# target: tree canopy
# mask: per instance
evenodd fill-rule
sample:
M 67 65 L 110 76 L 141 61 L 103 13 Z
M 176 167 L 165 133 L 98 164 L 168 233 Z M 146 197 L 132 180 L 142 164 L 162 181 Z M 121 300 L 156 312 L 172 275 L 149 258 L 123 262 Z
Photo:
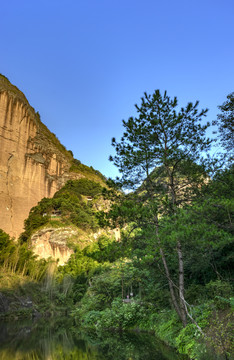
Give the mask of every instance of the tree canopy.
M 148 176 L 152 170 L 161 165 L 172 171 L 183 161 L 187 160 L 192 161 L 196 161 L 201 158 L 201 151 L 205 151 L 209 148 L 211 141 L 205 137 L 206 130 L 210 124 L 202 122 L 207 113 L 207 109 L 198 110 L 198 101 L 194 104 L 190 102 L 186 106 L 177 111 L 178 103 L 177 98 L 170 99 L 165 91 L 163 96 L 158 89 L 151 95 L 145 93 L 141 100 L 141 106 L 135 105 L 138 115 L 137 117 L 130 117 L 127 121 L 123 120 L 124 132 L 120 142 L 117 142 L 115 138 L 112 139 L 112 144 L 116 151 L 116 155 L 110 158 L 118 168 L 122 176 L 122 185 L 131 187 L 138 186 Z

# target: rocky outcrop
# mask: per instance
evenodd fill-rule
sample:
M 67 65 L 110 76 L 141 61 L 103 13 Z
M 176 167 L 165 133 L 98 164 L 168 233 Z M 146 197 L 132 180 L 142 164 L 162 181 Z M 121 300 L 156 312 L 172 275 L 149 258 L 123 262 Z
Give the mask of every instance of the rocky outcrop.
M 74 251 L 66 245 L 67 243 L 72 240 L 73 237 L 77 237 L 78 231 L 70 227 L 65 227 L 63 228 L 46 228 L 38 231 L 32 236 L 30 240 L 33 252 L 40 258 L 46 259 L 50 258 L 56 261 L 58 261 L 58 265 L 64 265 L 68 260 L 71 255 Z
M 27 217 L 31 208 L 37 204 L 44 197 L 50 197 L 65 184 L 68 179 L 77 178 L 83 175 L 69 173 L 69 169 L 71 165 L 72 156 L 60 143 L 54 134 L 51 133 L 44 124 L 40 121 L 40 117 L 29 104 L 23 93 L 10 83 L 4 76 L 0 75 L 0 227 L 11 236 L 17 238 L 23 230 L 24 221 Z

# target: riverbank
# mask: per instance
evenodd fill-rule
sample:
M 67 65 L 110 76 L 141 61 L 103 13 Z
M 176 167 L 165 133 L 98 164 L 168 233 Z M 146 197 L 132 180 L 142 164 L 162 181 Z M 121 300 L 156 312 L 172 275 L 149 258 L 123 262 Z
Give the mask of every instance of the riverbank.
M 219 304 L 219 309 L 214 301 L 198 306 L 192 307 L 193 315 L 200 326 L 203 330 L 204 335 L 199 332 L 197 326 L 189 322 L 185 328 L 183 328 L 174 310 L 168 310 L 154 311 L 153 307 L 145 305 L 139 302 L 123 303 L 121 299 L 113 301 L 111 308 L 100 311 L 93 311 L 85 312 L 82 306 L 72 311 L 72 315 L 76 321 L 77 327 L 96 332 L 119 331 L 132 331 L 154 333 L 155 337 L 163 342 L 167 345 L 177 350 L 179 354 L 188 356 L 191 359 L 207 360 L 208 359 L 231 359 L 233 352 L 232 332 L 233 314 L 233 310 L 226 304 Z
M 75 360 L 79 359 L 100 360 L 126 360 L 130 359 L 145 360 L 159 359 L 164 360 L 181 360 L 181 357 L 172 349 L 166 346 L 152 335 L 126 332 L 122 333 L 118 332 L 110 332 L 103 335 L 89 332 L 85 332 L 73 327 L 71 322 L 66 319 L 62 318 L 56 320 L 52 319 L 49 321 L 42 319 L 35 321 L 17 322 L 17 321 L 5 323 L 1 321 L 0 328 L 0 360 L 44 359 L 59 360 Z
M 199 332 L 195 324 L 188 322 L 187 326 L 183 328 L 180 320 L 175 312 L 168 307 L 157 307 L 151 302 L 142 301 L 138 298 L 127 303 L 117 296 L 112 301 L 104 302 L 105 298 L 101 292 L 102 288 L 108 294 L 109 288 L 115 284 L 111 274 L 107 273 L 108 267 L 100 275 L 106 280 L 105 286 L 95 287 L 95 283 L 99 278 L 92 277 L 92 283 L 82 289 L 79 282 L 75 283 L 70 276 L 65 273 L 60 281 L 56 274 L 57 269 L 52 262 L 47 268 L 47 274 L 39 282 L 28 276 L 2 268 L 0 276 L 0 320 L 14 321 L 27 319 L 32 320 L 61 318 L 65 316 L 76 322 L 73 332 L 78 332 L 82 329 L 99 335 L 113 330 L 117 332 L 134 331 L 154 334 L 155 339 L 159 339 L 168 346 L 177 350 L 180 356 L 185 355 L 192 359 L 204 360 L 211 359 L 231 359 L 233 348 L 231 326 L 233 322 L 233 305 L 226 297 L 216 296 L 212 299 L 198 304 L 190 308 L 190 312 L 204 333 L 205 337 Z M 226 284 L 216 282 L 211 286 L 220 287 Z M 75 301 L 82 290 L 79 302 Z
M 68 293 L 64 293 L 62 285 L 52 281 L 48 282 L 48 277 L 42 282 L 31 281 L 28 277 L 2 270 L 0 277 L 0 319 L 7 321 L 48 319 L 52 320 L 65 317 L 75 321 L 73 329 L 75 333 L 81 330 L 99 335 L 112 331 L 115 333 L 128 331 L 133 332 L 141 332 L 149 334 L 154 334 L 155 338 L 161 340 L 165 345 L 177 350 L 179 354 L 187 356 L 191 359 L 205 360 L 210 359 L 231 359 L 233 352 L 232 334 L 233 312 L 232 304 L 225 301 L 221 298 L 217 298 L 204 304 L 195 306 L 191 310 L 193 316 L 204 333 L 204 337 L 193 323 L 189 323 L 184 329 L 176 313 L 171 309 L 157 310 L 152 304 L 135 301 L 124 303 L 121 298 L 114 299 L 110 307 L 100 310 L 89 310 L 90 302 L 95 302 L 95 298 L 84 299 L 75 305 Z

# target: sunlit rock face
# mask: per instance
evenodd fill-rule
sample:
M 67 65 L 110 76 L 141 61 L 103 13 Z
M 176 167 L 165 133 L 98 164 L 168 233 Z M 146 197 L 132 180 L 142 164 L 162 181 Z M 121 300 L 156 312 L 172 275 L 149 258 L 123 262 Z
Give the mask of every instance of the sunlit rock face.
M 38 231 L 32 236 L 30 241 L 34 254 L 41 258 L 47 259 L 50 258 L 58 262 L 58 265 L 63 265 L 67 262 L 71 255 L 74 251 L 66 245 L 72 238 L 77 236 L 77 231 L 70 227 L 66 227 L 64 228 L 46 228 Z
M 37 204 L 44 197 L 52 197 L 56 191 L 62 187 L 68 179 L 74 177 L 69 173 L 70 163 L 69 153 L 64 149 L 60 150 L 62 146 L 57 139 L 41 122 L 39 116 L 29 104 L 23 94 L 4 77 L 0 75 L 0 228 L 16 239 L 23 230 L 24 221 L 27 217 L 31 208 Z

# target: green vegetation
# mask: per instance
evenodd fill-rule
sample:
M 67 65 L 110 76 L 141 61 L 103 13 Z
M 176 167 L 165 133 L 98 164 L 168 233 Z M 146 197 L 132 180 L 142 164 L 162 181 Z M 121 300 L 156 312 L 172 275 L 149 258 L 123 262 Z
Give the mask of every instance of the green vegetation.
M 96 231 L 98 228 L 98 222 L 95 211 L 93 209 L 93 203 L 95 203 L 95 199 L 102 194 L 102 188 L 100 184 L 85 178 L 77 180 L 69 180 L 64 187 L 56 193 L 52 199 L 45 198 L 40 201 L 36 207 L 32 208 L 28 217 L 25 222 L 25 230 L 20 237 L 21 241 L 27 241 L 35 230 L 37 230 L 43 226 L 66 226 L 72 224 L 85 231 Z M 91 201 L 87 201 L 87 197 L 90 197 Z
M 75 159 L 73 159 L 71 163 L 71 166 L 69 170 L 70 172 L 74 172 L 81 173 L 85 176 L 89 178 L 91 180 L 96 181 L 102 184 L 103 185 L 105 185 L 106 181 L 106 178 L 97 170 L 95 170 L 91 165 L 90 167 L 81 163 L 79 160 Z
M 162 95 L 157 90 L 152 96 L 145 94 L 140 107 L 136 105 L 138 116 L 123 122 L 125 130 L 120 142 L 113 139 L 116 155 L 111 159 L 119 169 L 122 177 L 115 182 L 113 188 L 102 188 L 102 182 L 85 179 L 70 181 L 51 199 L 43 199 L 31 212 L 25 223 L 25 231 L 21 237 L 21 244 L 15 246 L 2 232 L 0 263 L 2 267 L 7 266 L 15 273 L 22 271 L 25 260 L 14 262 L 18 258 L 14 254 L 21 251 L 30 266 L 33 255 L 28 253 L 26 244 L 33 232 L 44 226 L 63 226 L 71 224 L 86 232 L 87 236 L 106 226 L 106 235 L 100 233 L 95 242 L 90 242 L 82 249 L 77 247 L 66 265 L 56 269 L 51 263 L 43 262 L 46 269 L 37 279 L 47 292 L 43 304 L 51 307 L 51 313 L 56 313 L 58 308 L 67 309 L 76 322 L 75 333 L 82 329 L 98 333 L 105 333 L 111 330 L 129 330 L 138 329 L 151 332 L 180 353 L 192 359 L 229 359 L 233 351 L 231 324 L 233 319 L 233 211 L 234 167 L 230 163 L 230 156 L 222 156 L 222 167 L 216 159 L 210 159 L 208 154 L 212 141 L 206 138 L 205 133 L 210 125 L 203 120 L 207 110 L 198 111 L 198 103 L 191 103 L 177 111 L 177 99 L 170 99 L 166 93 Z M 111 234 L 110 229 L 121 228 L 121 241 L 116 241 Z M 24 275 L 34 278 L 33 268 L 29 267 Z M 109 205 L 100 210 L 103 199 L 108 199 Z M 133 190 L 127 194 L 115 188 Z M 73 171 L 81 165 L 75 160 Z M 220 137 L 226 138 L 220 125 Z
M 139 328 L 143 330 L 152 331 L 162 340 L 178 349 L 180 353 L 189 355 L 193 359 L 208 358 L 207 351 L 211 352 L 211 358 L 222 354 L 226 359 L 232 351 L 231 322 L 233 315 L 233 289 L 232 285 L 233 269 L 233 239 L 230 224 L 231 211 L 230 196 L 233 190 L 233 170 L 225 170 L 220 172 L 207 184 L 201 188 L 200 197 L 190 205 L 185 206 L 177 211 L 176 216 L 163 216 L 159 222 L 159 234 L 173 285 L 177 288 L 178 271 L 176 245 L 177 238 L 180 237 L 184 261 L 184 272 L 185 288 L 184 293 L 188 314 L 187 324 L 184 328 L 176 311 L 171 308 L 170 292 L 167 279 L 165 275 L 159 246 L 155 241 L 155 235 L 154 224 L 147 222 L 142 226 L 134 229 L 133 224 L 122 233 L 122 239 L 121 243 L 106 241 L 102 250 L 103 257 L 100 257 L 100 245 L 94 244 L 75 254 L 62 270 L 63 273 L 70 274 L 76 278 L 76 287 L 78 291 L 75 296 L 78 301 L 72 313 L 79 326 L 100 332 L 111 328 L 126 329 Z M 134 213 L 132 194 L 130 194 L 119 209 L 121 216 L 128 214 L 127 205 L 131 204 L 129 210 L 132 221 L 142 223 L 142 219 L 148 212 L 144 212 L 139 216 L 140 206 L 136 205 Z M 111 245 L 113 249 L 110 254 L 116 253 L 116 259 L 108 257 L 108 249 Z M 216 355 L 209 350 L 209 346 L 214 348 Z M 117 213 L 116 204 L 112 215 Z
M 55 195 L 52 199 L 45 198 L 40 201 L 37 206 L 33 208 L 25 222 L 25 230 L 17 243 L 0 229 L 0 300 L 3 304 L 2 309 L 0 303 L 0 316 L 7 318 L 11 318 L 32 317 L 35 312 L 45 316 L 60 313 L 65 313 L 72 308 L 74 301 L 74 294 L 71 289 L 75 280 L 69 273 L 58 273 L 56 264 L 52 261 L 38 260 L 30 248 L 30 238 L 33 233 L 43 227 L 56 227 L 73 226 L 83 238 L 81 239 L 73 239 L 75 243 L 87 242 L 90 233 L 95 232 L 98 228 L 97 210 L 92 207 L 102 200 L 99 199 L 102 194 L 102 187 L 99 183 L 84 178 L 73 181 L 68 181 L 64 187 L 59 191 Z M 30 308 L 27 307 L 27 299 L 30 298 Z
M 19 274 L 23 276 L 29 276 L 33 280 L 38 280 L 42 279 L 46 271 L 47 266 L 45 260 L 36 261 L 36 257 L 31 250 L 27 248 L 26 244 L 21 245 L 13 241 L 4 231 L 0 229 L 0 263 L 1 271 L 7 273 L 9 272 L 15 274 Z
M 31 250 L 28 250 L 26 244 L 21 244 L 9 238 L 9 236 L 0 229 L 0 314 L 0 318 L 8 319 L 31 318 L 41 313 L 52 314 L 60 311 L 64 312 L 64 310 L 56 306 L 57 296 L 59 292 L 58 288 L 54 283 L 53 287 L 50 280 L 51 269 L 53 268 L 53 262 L 42 260 L 38 260 Z

